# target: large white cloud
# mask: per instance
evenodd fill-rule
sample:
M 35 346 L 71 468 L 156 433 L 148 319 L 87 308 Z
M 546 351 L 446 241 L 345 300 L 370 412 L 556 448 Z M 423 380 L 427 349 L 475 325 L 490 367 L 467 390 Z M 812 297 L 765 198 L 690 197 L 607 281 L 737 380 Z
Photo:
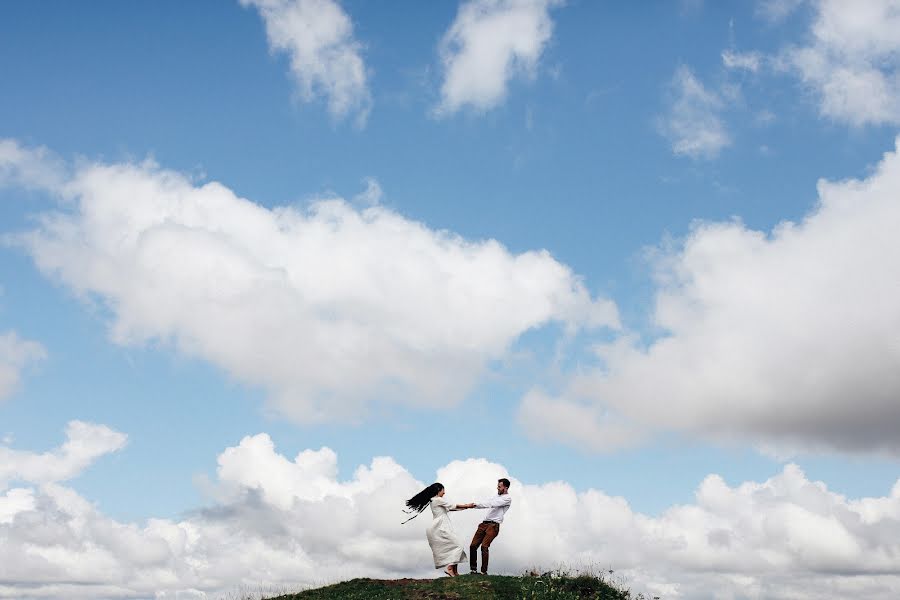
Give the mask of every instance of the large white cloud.
M 30 364 L 46 358 L 46 351 L 42 345 L 37 342 L 23 339 L 15 331 L 8 331 L 0 335 L 0 400 L 5 399 L 16 390 L 20 381 L 22 371 Z
M 564 393 L 566 407 L 576 398 L 592 399 L 595 406 L 649 427 L 761 442 L 777 450 L 828 449 L 900 453 L 900 236 L 900 155 L 888 152 L 868 179 L 833 182 L 818 182 L 819 204 L 800 223 L 782 222 L 770 232 L 753 231 L 739 222 L 697 223 L 683 244 L 658 252 L 659 282 L 654 319 L 663 335 L 645 347 L 625 337 L 599 349 L 604 369 L 576 378 Z
M 217 500 L 179 520 L 150 519 L 143 523 L 120 523 L 102 514 L 89 501 L 57 482 L 0 491 L 0 598 L 44 598 L 213 597 L 240 587 L 299 586 L 355 577 L 435 576 L 424 534 L 430 517 L 427 513 L 403 526 L 402 502 L 424 485 L 389 457 L 376 458 L 346 481 L 337 479 L 337 456 L 327 448 L 303 451 L 293 460 L 278 453 L 266 433 L 247 437 L 218 456 Z M 613 568 L 636 590 L 668 598 L 718 598 L 817 599 L 857 597 L 892 598 L 900 588 L 900 482 L 885 497 L 849 499 L 828 490 L 824 483 L 811 481 L 793 464 L 769 480 L 730 486 L 715 474 L 700 482 L 693 504 L 674 506 L 655 517 L 634 512 L 626 500 L 592 489 L 578 493 L 566 482 L 521 483 L 502 466 L 479 458 L 452 462 L 436 471 L 436 479 L 445 484 L 450 501 L 463 502 L 491 495 L 497 477 L 511 476 L 513 504 L 492 551 L 493 572 L 519 573 L 536 566 Z M 484 512 L 466 510 L 451 517 L 465 545 Z
M 660 120 L 659 124 L 662 134 L 668 138 L 674 154 L 696 159 L 703 158 L 708 159 L 717 157 L 722 150 L 731 144 L 731 140 L 722 117 L 722 113 L 726 106 L 725 99 L 720 92 L 707 88 L 688 67 L 681 65 L 676 71 L 670 84 L 670 98 L 667 112 Z
M 578 276 L 543 250 L 512 254 L 495 240 L 472 242 L 446 231 L 435 231 L 379 205 L 357 208 L 339 199 L 320 200 L 305 208 L 265 208 L 237 196 L 218 182 L 196 185 L 183 175 L 148 164 L 83 164 L 58 190 L 70 200 L 57 212 L 43 215 L 37 228 L 16 238 L 43 271 L 84 297 L 101 299 L 113 313 L 112 338 L 121 344 L 170 343 L 183 352 L 212 362 L 239 380 L 268 388 L 276 408 L 298 421 L 359 417 L 368 401 L 398 401 L 433 407 L 451 405 L 464 395 L 490 361 L 500 359 L 523 332 L 555 321 L 570 329 L 618 325 L 615 304 L 592 298 Z
M 859 0 L 851 2 L 840 0 L 819 0 L 815 5 L 815 15 L 807 44 L 786 52 L 787 61 L 820 98 L 820 110 L 824 116 L 857 126 L 872 124 L 900 124 L 900 0 Z
M 552 35 L 553 23 L 549 13 L 550 9 L 562 5 L 562 0 L 468 0 L 460 5 L 456 18 L 441 41 L 440 52 L 444 73 L 440 103 L 436 109 L 438 115 L 453 113 L 467 106 L 479 111 L 484 111 L 495 107 L 505 100 L 509 82 L 517 75 L 533 76 L 540 58 Z
M 354 39 L 352 22 L 346 12 L 333 0 L 240 0 L 243 5 L 256 7 L 264 20 L 270 48 L 274 52 L 283 52 L 289 55 L 291 70 L 303 101 L 310 101 L 320 96 L 326 97 L 330 113 L 337 118 L 355 114 L 359 124 L 365 123 L 371 104 L 371 96 L 368 89 L 366 68 L 361 55 L 361 45 Z

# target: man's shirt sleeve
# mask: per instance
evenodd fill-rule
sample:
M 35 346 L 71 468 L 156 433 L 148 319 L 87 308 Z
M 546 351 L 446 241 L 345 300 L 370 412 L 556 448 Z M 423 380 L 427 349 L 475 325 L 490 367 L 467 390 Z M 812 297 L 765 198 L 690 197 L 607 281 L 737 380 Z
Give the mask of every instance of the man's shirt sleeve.
M 493 498 L 476 503 L 476 508 L 483 509 L 493 508 L 511 505 L 511 497 L 507 494 L 503 495 L 499 495 Z

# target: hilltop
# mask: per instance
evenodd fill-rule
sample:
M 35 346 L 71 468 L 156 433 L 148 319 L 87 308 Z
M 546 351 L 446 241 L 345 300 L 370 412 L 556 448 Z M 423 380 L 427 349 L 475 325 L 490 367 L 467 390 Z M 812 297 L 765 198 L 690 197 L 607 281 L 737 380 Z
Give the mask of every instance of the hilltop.
M 645 597 L 641 595 L 634 596 L 631 592 L 606 581 L 601 577 L 590 575 L 573 576 L 556 574 L 508 576 L 477 576 L 465 575 L 455 578 L 381 580 L 361 578 L 298 593 L 279 596 L 268 600 L 408 600 L 418 599 L 441 600 L 514 600 L 548 599 L 571 600 L 640 600 Z

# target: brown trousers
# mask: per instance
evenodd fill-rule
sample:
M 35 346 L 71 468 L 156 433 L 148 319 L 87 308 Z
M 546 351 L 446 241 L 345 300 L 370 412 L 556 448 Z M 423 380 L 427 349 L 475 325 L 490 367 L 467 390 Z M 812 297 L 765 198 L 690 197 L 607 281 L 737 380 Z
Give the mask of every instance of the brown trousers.
M 470 567 L 471 571 L 477 571 L 477 557 L 476 553 L 479 546 L 481 547 L 482 566 L 481 571 L 483 574 L 487 574 L 489 559 L 489 548 L 493 540 L 499 535 L 500 527 L 498 523 L 484 521 L 479 525 L 472 539 L 470 546 Z

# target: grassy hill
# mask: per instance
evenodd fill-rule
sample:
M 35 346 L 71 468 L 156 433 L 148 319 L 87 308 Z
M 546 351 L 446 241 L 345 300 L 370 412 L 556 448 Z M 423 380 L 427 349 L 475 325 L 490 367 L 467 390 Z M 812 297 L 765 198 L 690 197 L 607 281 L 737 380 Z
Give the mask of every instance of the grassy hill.
M 465 575 L 455 578 L 380 580 L 360 578 L 298 593 L 279 596 L 269 600 L 397 600 L 418 599 L 441 600 L 589 600 L 649 600 L 641 595 L 635 596 L 629 591 L 606 581 L 601 577 L 588 575 L 571 576 L 558 574 L 546 574 L 539 576 L 534 575 L 512 576 L 479 576 Z

